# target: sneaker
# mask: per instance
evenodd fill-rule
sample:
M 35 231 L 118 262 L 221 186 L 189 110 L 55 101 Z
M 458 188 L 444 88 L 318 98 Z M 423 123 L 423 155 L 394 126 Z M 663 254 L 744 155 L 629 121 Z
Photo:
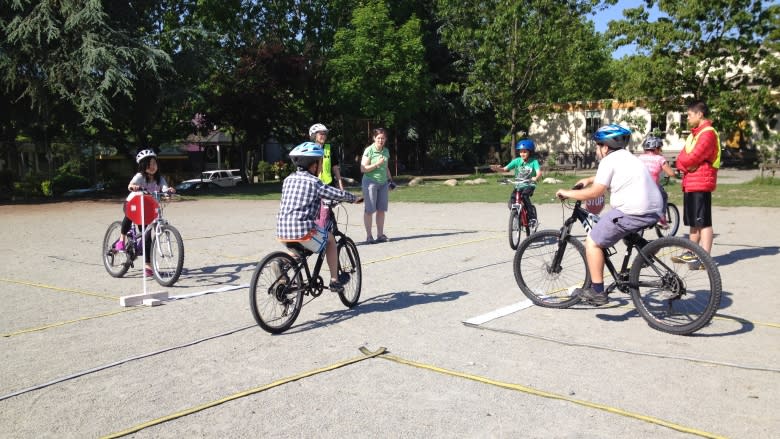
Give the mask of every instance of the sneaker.
M 121 252 L 125 251 L 125 246 L 124 241 L 120 240 L 119 240 L 115 243 L 114 247 L 116 251 Z
M 680 255 L 670 256 L 670 260 L 675 263 L 685 263 L 698 262 L 698 258 L 690 251 L 686 251 Z
M 658 223 L 658 227 L 664 230 L 668 230 L 670 227 L 667 220 L 665 218 L 661 218 Z
M 344 291 L 344 287 L 342 283 L 338 281 L 331 281 L 328 287 L 330 291 L 337 293 L 341 293 Z
M 339 274 L 338 278 L 338 282 L 343 285 L 342 286 L 350 282 L 351 278 L 351 277 L 350 273 L 342 272 L 344 273 Z
M 152 269 L 150 268 L 145 268 L 144 271 L 145 276 L 148 278 L 154 277 L 153 276 L 154 274 Z
M 693 271 L 706 270 L 705 266 L 702 262 L 697 259 L 697 260 L 690 263 L 688 265 L 689 270 Z
M 537 229 L 539 224 L 537 220 L 535 219 L 531 219 L 530 221 L 529 219 L 528 226 L 529 228 L 531 233 L 534 233 Z
M 600 306 L 606 304 L 608 301 L 608 296 L 606 292 L 599 293 L 595 292 L 592 288 L 577 288 L 573 291 L 574 295 L 579 297 L 581 301 L 592 304 L 596 306 Z

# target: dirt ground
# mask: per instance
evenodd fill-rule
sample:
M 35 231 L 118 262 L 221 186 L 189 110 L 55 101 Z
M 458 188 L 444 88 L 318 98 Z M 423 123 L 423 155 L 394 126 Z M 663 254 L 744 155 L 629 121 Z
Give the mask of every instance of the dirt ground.
M 138 267 L 119 280 L 107 275 L 99 253 L 106 226 L 121 217 L 119 201 L 78 201 L 39 205 L 0 206 L 0 287 L 3 303 L 0 318 L 0 430 L 3 437 L 97 437 L 134 432 L 135 437 L 683 437 L 691 435 L 760 438 L 776 437 L 780 431 L 780 330 L 778 285 L 780 208 L 714 208 L 716 240 L 712 253 L 722 274 L 724 297 L 714 322 L 693 336 L 674 336 L 654 331 L 636 314 L 627 295 L 616 295 L 607 307 L 560 310 L 518 306 L 516 311 L 471 327 L 462 322 L 526 300 L 515 283 L 506 236 L 506 206 L 499 203 L 428 204 L 392 203 L 386 219 L 389 243 L 359 246 L 364 276 L 360 304 L 350 311 L 331 293 L 307 302 L 292 329 L 273 337 L 256 326 L 249 311 L 248 286 L 255 264 L 268 252 L 281 248 L 273 238 L 277 201 L 185 200 L 167 205 L 166 217 L 180 230 L 185 242 L 185 271 L 176 286 L 165 288 L 147 280 L 147 292 L 162 291 L 179 298 L 155 307 L 121 308 L 118 297 L 144 291 Z M 365 238 L 361 206 L 348 206 L 341 227 L 358 242 Z M 558 204 L 539 206 L 542 228 L 559 228 L 565 213 Z M 368 359 L 359 349 L 387 348 L 387 354 Z

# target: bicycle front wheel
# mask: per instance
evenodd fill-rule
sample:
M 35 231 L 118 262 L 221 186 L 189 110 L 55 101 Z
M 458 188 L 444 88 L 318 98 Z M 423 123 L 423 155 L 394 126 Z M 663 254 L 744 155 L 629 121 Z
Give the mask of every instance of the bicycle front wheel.
M 151 249 L 152 251 L 151 260 L 155 279 L 161 286 L 172 286 L 179 278 L 183 270 L 184 252 L 183 241 L 179 232 L 176 228 L 168 224 L 159 226 L 155 234 Z
M 677 206 L 671 203 L 667 203 L 667 206 L 665 212 L 665 219 L 667 223 L 668 228 L 662 228 L 657 224 L 655 228 L 657 236 L 660 238 L 668 236 L 675 236 L 679 229 L 680 225 L 680 214 Z
M 357 304 L 360 296 L 362 285 L 362 269 L 359 254 L 355 244 L 349 237 L 343 237 L 338 244 L 338 278 L 345 289 L 339 293 L 340 300 L 346 307 L 351 308 Z
M 121 222 L 116 221 L 109 226 L 104 236 L 102 248 L 102 256 L 104 267 L 111 276 L 118 278 L 124 276 L 129 269 L 130 263 L 127 253 L 123 251 L 117 251 L 115 245 L 121 237 Z M 132 243 L 127 243 L 128 246 L 135 245 Z
M 522 233 L 523 226 L 521 221 L 520 212 L 516 209 L 510 209 L 510 212 L 508 224 L 508 234 L 509 244 L 512 250 L 516 250 L 520 242 Z M 528 231 L 526 228 L 526 236 L 528 235 Z
M 713 259 L 698 245 L 687 239 L 676 237 L 668 237 L 652 241 L 646 245 L 634 259 L 629 278 L 632 299 L 638 311 L 651 327 L 660 331 L 680 335 L 691 334 L 708 324 L 719 307 L 722 293 L 721 279 L 719 271 Z M 651 258 L 648 264 L 643 255 Z
M 301 311 L 304 288 L 300 270 L 296 271 L 299 263 L 289 254 L 282 252 L 275 252 L 266 256 L 257 266 L 253 274 L 249 289 L 250 309 L 255 320 L 261 328 L 272 334 L 279 334 L 289 329 Z
M 553 308 L 567 308 L 579 302 L 580 298 L 572 294 L 573 290 L 590 284 L 590 279 L 586 264 L 584 244 L 570 235 L 563 243 L 560 239 L 560 231 L 554 230 L 544 230 L 533 234 L 520 244 L 515 254 L 513 264 L 515 279 L 522 292 L 536 305 Z

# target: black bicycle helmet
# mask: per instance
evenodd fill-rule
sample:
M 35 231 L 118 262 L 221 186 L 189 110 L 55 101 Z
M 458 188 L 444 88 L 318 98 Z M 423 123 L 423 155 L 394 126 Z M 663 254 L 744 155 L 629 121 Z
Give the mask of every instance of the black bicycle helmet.
M 592 138 L 598 144 L 602 144 L 613 150 L 622 149 L 626 147 L 630 140 L 632 132 L 628 128 L 615 124 L 611 124 L 600 127 L 594 134 Z
M 652 135 L 648 135 L 646 139 L 644 140 L 643 145 L 643 150 L 653 150 L 662 148 L 663 144 L 663 140 L 660 138 Z

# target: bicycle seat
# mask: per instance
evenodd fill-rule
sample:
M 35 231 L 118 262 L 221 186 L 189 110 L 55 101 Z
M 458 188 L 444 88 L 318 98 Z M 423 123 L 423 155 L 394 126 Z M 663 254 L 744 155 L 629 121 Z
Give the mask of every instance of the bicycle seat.
M 305 247 L 299 242 L 286 242 L 284 243 L 287 248 L 304 257 L 307 257 L 313 254 L 313 252 Z

